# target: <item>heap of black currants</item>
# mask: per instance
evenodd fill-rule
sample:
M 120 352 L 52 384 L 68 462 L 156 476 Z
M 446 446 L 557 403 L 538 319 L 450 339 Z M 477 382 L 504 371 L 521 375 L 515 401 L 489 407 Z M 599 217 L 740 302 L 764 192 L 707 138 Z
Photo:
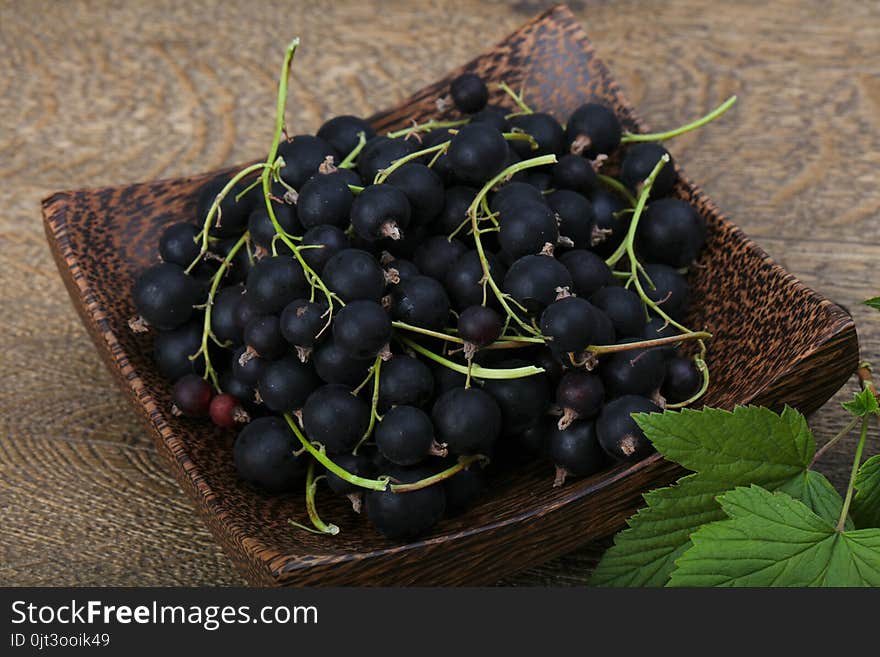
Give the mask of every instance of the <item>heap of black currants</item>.
M 734 98 L 698 121 L 665 134 L 628 133 L 610 108 L 593 102 L 580 106 L 562 125 L 554 116 L 534 110 L 504 82 L 496 85 L 511 106 L 490 105 L 487 83 L 471 72 L 457 77 L 440 106 L 452 104 L 458 114 L 380 135 L 364 120 L 347 114 L 330 119 L 313 135 L 288 136 L 283 121 L 289 71 L 297 40 L 287 50 L 280 80 L 274 140 L 265 161 L 204 185 L 192 220 L 168 225 L 159 241 L 159 261 L 135 280 L 133 331 L 154 332 L 154 352 L 159 371 L 173 383 L 172 413 L 239 429 L 232 455 L 240 479 L 274 494 L 305 484 L 308 524 L 290 521 L 301 529 L 334 534 L 339 527 L 321 520 L 315 503 L 319 482 L 365 512 L 376 529 L 393 540 L 427 533 L 443 515 L 464 511 L 484 492 L 492 468 L 548 457 L 556 467 L 555 485 L 598 472 L 616 462 L 642 459 L 652 448 L 631 415 L 694 403 L 710 382 L 705 359 L 707 333 L 685 326 L 691 299 L 686 273 L 698 260 L 707 235 L 702 217 L 690 204 L 671 195 L 678 179 L 670 155 L 659 142 L 715 119 L 733 103 Z

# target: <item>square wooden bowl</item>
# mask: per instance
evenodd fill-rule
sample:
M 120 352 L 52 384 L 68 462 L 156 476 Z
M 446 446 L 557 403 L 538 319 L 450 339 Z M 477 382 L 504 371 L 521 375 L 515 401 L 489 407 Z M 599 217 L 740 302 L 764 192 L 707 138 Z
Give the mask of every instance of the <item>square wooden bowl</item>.
M 209 424 L 171 416 L 168 383 L 159 375 L 151 357 L 152 335 L 133 335 L 126 323 L 135 313 L 129 292 L 135 275 L 157 260 L 157 237 L 168 223 L 193 219 L 198 188 L 215 173 L 119 187 L 55 193 L 43 202 L 45 229 L 55 259 L 75 305 L 103 357 L 153 431 L 156 445 L 224 548 L 254 585 L 474 585 L 491 583 L 508 574 L 559 555 L 620 529 L 647 489 L 673 481 L 682 471 L 657 455 L 552 489 L 552 472 L 548 463 L 535 463 L 500 475 L 485 498 L 465 515 L 442 521 L 426 539 L 404 544 L 387 541 L 340 501 L 321 494 L 321 514 L 340 525 L 341 533 L 334 537 L 311 535 L 290 527 L 288 517 L 304 517 L 302 493 L 268 497 L 238 481 L 231 458 L 232 432 L 212 428 Z M 688 324 L 713 332 L 707 357 L 713 380 L 704 401 L 708 405 L 731 408 L 736 404 L 792 405 L 807 413 L 819 407 L 842 385 L 857 365 L 858 343 L 852 319 L 848 312 L 809 289 L 775 263 L 718 210 L 705 195 L 682 175 L 676 194 L 698 208 L 709 228 L 702 269 L 691 275 L 694 305 Z M 562 5 L 539 16 L 482 55 L 399 104 L 370 118 L 378 132 L 439 116 L 434 101 L 445 94 L 452 79 L 464 71 L 474 71 L 488 81 L 505 81 L 515 87 L 527 79 L 529 104 L 562 118 L 591 98 L 614 107 L 627 130 L 646 131 L 571 13 Z

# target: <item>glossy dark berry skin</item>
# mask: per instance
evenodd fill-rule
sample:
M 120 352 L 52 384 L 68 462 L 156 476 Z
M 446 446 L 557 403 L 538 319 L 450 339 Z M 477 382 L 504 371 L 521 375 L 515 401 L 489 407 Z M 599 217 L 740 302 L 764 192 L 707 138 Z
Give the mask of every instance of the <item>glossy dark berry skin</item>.
M 312 228 L 319 225 L 332 225 L 344 230 L 348 226 L 350 213 L 355 198 L 344 179 L 336 174 L 317 174 L 310 179 L 302 186 L 297 200 L 296 211 L 297 217 L 301 225 L 306 229 Z
M 651 340 L 675 336 L 680 332 L 674 327 L 658 317 L 652 317 L 645 326 L 643 336 L 644 340 Z M 660 347 L 655 347 L 655 349 L 661 352 L 667 358 L 675 355 L 678 346 L 677 343 Z
M 588 199 L 579 193 L 569 190 L 558 190 L 547 195 L 547 201 L 560 220 L 558 230 L 560 235 L 566 237 L 574 243 L 572 248 L 585 249 L 591 247 L 592 233 L 595 217 L 592 205 Z
M 458 239 L 449 240 L 446 236 L 438 235 L 429 238 L 418 247 L 414 254 L 414 261 L 420 272 L 442 283 L 458 258 L 467 251 L 467 246 Z
M 398 278 L 398 283 L 402 281 L 410 279 L 421 274 L 417 265 L 409 260 L 401 258 L 394 258 L 383 265 L 383 267 L 386 272 L 390 273 L 393 268 Z
M 468 251 L 460 256 L 453 264 L 447 273 L 445 280 L 445 287 L 455 308 L 460 310 L 473 305 L 480 305 L 483 300 L 483 286 L 481 282 L 483 271 L 477 251 Z M 486 253 L 489 271 L 494 280 L 499 281 L 504 279 L 506 271 L 498 259 L 492 253 Z M 493 296 L 490 289 L 486 297 L 489 302 L 493 303 Z
M 594 373 L 576 370 L 567 372 L 560 381 L 556 390 L 556 404 L 564 410 L 570 410 L 575 412 L 579 418 L 588 419 L 596 417 L 600 411 L 605 398 L 605 389 L 600 377 Z
M 257 389 L 266 407 L 275 412 L 292 412 L 302 408 L 308 397 L 318 386 L 320 382 L 311 365 L 304 364 L 294 355 L 289 355 L 278 360 L 267 362 L 258 380 Z
M 579 297 L 571 296 L 554 301 L 543 312 L 540 319 L 540 326 L 542 334 L 547 338 L 552 349 L 558 353 L 579 353 L 595 342 L 596 309 L 591 303 Z
M 310 440 L 320 442 L 330 455 L 351 450 L 358 442 L 368 426 L 370 411 L 370 407 L 362 400 L 354 395 L 348 385 L 328 384 L 318 388 L 308 397 L 302 410 L 303 425 Z
M 572 154 L 566 154 L 559 158 L 552 168 L 553 185 L 556 189 L 569 190 L 586 195 L 599 188 L 601 184 L 593 167 L 585 158 Z
M 309 348 L 314 346 L 318 338 L 318 334 L 322 331 L 328 319 L 326 302 L 313 302 L 306 299 L 299 299 L 293 301 L 285 307 L 280 316 L 279 326 L 282 336 L 290 345 Z
M 266 315 L 256 317 L 248 322 L 244 330 L 244 343 L 261 357 L 270 360 L 280 357 L 289 351 L 289 345 L 284 339 L 280 331 L 279 318 L 275 315 Z
M 349 453 L 342 453 L 334 456 L 333 461 L 337 465 L 350 474 L 364 478 L 372 478 L 376 472 L 371 458 L 362 452 L 356 455 Z M 339 477 L 328 469 L 325 473 L 328 486 L 336 495 L 347 495 L 362 492 L 363 489 Z
M 381 413 L 396 405 L 408 405 L 422 407 L 431 399 L 434 389 L 434 381 L 430 368 L 421 361 L 414 357 L 396 353 L 389 361 L 382 363 L 379 388 L 378 408 Z
M 395 161 L 418 150 L 418 144 L 414 144 L 413 140 L 401 139 L 392 139 L 385 136 L 375 136 L 368 142 L 357 158 L 357 166 L 358 172 L 365 184 L 372 183 L 379 170 L 386 168 Z
M 305 472 L 304 460 L 293 454 L 303 447 L 283 419 L 275 417 L 265 417 L 254 420 L 246 425 L 237 436 L 233 451 L 236 470 L 241 478 L 270 492 L 282 492 L 290 489 L 299 481 Z
M 412 325 L 433 330 L 442 330 L 448 319 L 450 307 L 450 302 L 444 287 L 436 280 L 427 276 L 416 276 L 395 286 L 392 295 L 392 314 L 395 319 Z
M 597 189 L 591 192 L 590 197 L 594 212 L 594 227 L 598 230 L 605 231 L 600 238 L 598 237 L 592 241 L 592 250 L 603 257 L 609 256 L 624 239 L 629 228 L 632 213 L 624 213 L 623 210 L 627 207 L 624 201 L 614 193 L 604 189 Z
M 622 287 L 609 286 L 602 288 L 591 296 L 590 301 L 607 315 L 611 321 L 618 336 L 633 337 L 642 335 L 647 318 L 644 305 L 636 293 Z
M 194 314 L 194 306 L 201 303 L 206 295 L 204 286 L 198 281 L 185 273 L 181 266 L 170 263 L 161 263 L 147 268 L 135 281 L 132 294 L 137 311 L 149 325 L 161 330 L 169 330 L 185 324 Z
M 416 537 L 429 531 L 441 518 L 445 509 L 445 493 L 442 485 L 436 484 L 418 490 L 396 493 L 389 489 L 385 491 L 367 491 L 365 498 L 365 505 L 368 518 L 376 529 L 389 539 L 396 540 Z M 412 469 L 392 468 L 387 473 L 400 483 L 413 483 L 434 474 L 430 468 L 420 466 Z
M 366 377 L 369 368 L 373 363 L 373 358 L 356 358 L 351 356 L 338 346 L 333 339 L 328 339 L 319 344 L 311 356 L 311 361 L 319 377 L 326 383 L 343 384 L 350 386 L 356 386 Z
M 355 199 L 351 207 L 351 223 L 358 235 L 367 240 L 376 240 L 386 236 L 398 239 L 409 225 L 412 211 L 407 197 L 404 192 L 390 184 L 369 185 Z
M 584 298 L 588 298 L 603 287 L 611 285 L 614 279 L 611 271 L 603 259 L 591 251 L 580 249 L 576 249 L 565 252 L 558 259 L 568 271 L 571 276 L 572 284 L 572 293 Z
M 660 412 L 659 408 L 647 398 L 634 395 L 627 395 L 611 401 L 605 405 L 596 422 L 596 432 L 600 444 L 607 454 L 616 460 L 633 462 L 641 459 L 654 451 L 652 445 L 631 415 L 633 413 L 645 413 Z
M 639 223 L 636 239 L 636 251 L 649 262 L 665 264 L 675 268 L 687 267 L 696 259 L 705 242 L 706 237 L 704 221 L 692 205 L 679 199 L 662 199 L 650 203 Z
M 457 178 L 470 184 L 482 185 L 504 168 L 508 154 L 507 142 L 497 129 L 486 123 L 464 125 L 453 138 L 447 154 L 453 171 Z
M 480 111 L 485 108 L 488 100 L 488 89 L 486 85 L 479 76 L 472 73 L 464 73 L 453 80 L 450 86 L 450 93 L 457 109 L 462 112 L 468 114 L 472 114 Z
M 241 407 L 249 413 L 253 417 L 261 413 L 262 405 L 256 403 L 255 396 L 255 386 L 243 382 L 237 379 L 229 369 L 220 376 L 220 385 L 223 392 L 230 395 L 236 399 Z
M 563 469 L 569 474 L 576 476 L 589 476 L 602 470 L 606 465 L 608 460 L 606 455 L 599 443 L 595 423 L 591 420 L 576 420 L 565 430 L 553 429 L 549 439 L 549 450 L 551 458 L 556 466 Z
M 321 275 L 326 264 L 334 255 L 350 247 L 350 242 L 344 231 L 335 226 L 327 225 L 320 225 L 305 231 L 301 245 L 306 246 L 318 246 L 322 248 L 310 248 L 301 250 L 301 254 L 306 263 L 317 273 Z
M 641 275 L 640 280 L 643 290 L 650 299 L 658 304 L 659 308 L 673 319 L 678 321 L 682 320 L 688 309 L 690 290 L 686 279 L 674 269 L 666 265 L 654 264 L 647 264 L 644 268 L 653 286 Z
M 196 237 L 201 229 L 194 224 L 186 222 L 180 222 L 168 226 L 163 232 L 159 241 L 159 253 L 163 261 L 173 263 L 185 268 L 189 266 L 200 254 L 200 246 L 196 241 Z
M 417 162 L 408 162 L 397 169 L 386 179 L 387 183 L 403 192 L 408 199 L 412 212 L 412 223 L 423 225 L 433 221 L 442 210 L 444 202 L 444 185 L 439 175 L 427 166 Z
M 233 352 L 232 359 L 232 373 L 238 380 L 251 386 L 256 387 L 259 380 L 266 366 L 269 361 L 256 357 L 251 358 L 244 361 L 244 365 L 241 364 L 241 358 L 247 348 L 243 346 Z
M 238 322 L 239 305 L 243 298 L 244 287 L 240 285 L 236 285 L 219 289 L 214 298 L 211 315 L 211 329 L 213 333 L 220 342 L 227 342 L 232 346 L 239 346 L 243 340 L 243 332 Z
M 549 244 L 554 247 L 559 239 L 559 230 L 556 217 L 552 209 L 545 204 L 528 202 L 520 205 L 508 204 L 501 213 L 499 238 L 502 249 L 513 259 L 532 254 L 538 254 Z
M 359 139 L 358 133 L 363 132 L 367 141 L 375 136 L 375 130 L 362 118 L 350 115 L 340 115 L 330 119 L 323 124 L 316 133 L 317 137 L 331 145 L 343 159 L 357 146 Z
M 487 346 L 499 338 L 503 329 L 503 322 L 500 314 L 491 308 L 479 305 L 475 305 L 464 309 L 459 316 L 457 326 L 459 336 L 467 342 L 478 347 Z
M 622 162 L 620 177 L 622 182 L 633 192 L 637 192 L 640 186 L 648 177 L 662 157 L 670 154 L 660 143 L 644 142 L 629 145 Z M 674 162 L 670 155 L 670 160 L 661 168 L 654 181 L 651 189 L 650 198 L 656 198 L 666 196 L 671 193 L 677 180 Z
M 303 271 L 299 263 L 290 256 L 279 255 L 265 257 L 254 265 L 249 274 L 246 283 L 247 295 L 254 306 L 263 314 L 272 314 L 280 312 L 287 304 L 296 299 L 307 295 L 309 290 Z
M 494 398 L 482 390 L 475 388 L 453 388 L 440 396 L 434 404 L 431 416 L 433 420 L 438 441 L 446 444 L 451 453 L 460 455 L 473 454 L 487 454 L 491 451 L 500 433 L 502 420 L 500 408 Z
M 621 125 L 613 111 L 606 106 L 594 103 L 588 103 L 579 107 L 572 113 L 567 122 L 565 132 L 565 140 L 568 147 L 572 149 L 573 153 L 592 159 L 601 154 L 609 155 L 620 145 L 621 133 Z M 580 138 L 582 148 L 578 148 L 575 143 Z
M 236 416 L 236 412 L 241 409 L 240 403 L 233 395 L 226 393 L 222 393 L 212 397 L 209 407 L 209 414 L 212 421 L 215 425 L 224 428 L 233 428 L 237 426 Z
M 498 106 L 488 105 L 483 109 L 475 113 L 471 117 L 471 123 L 487 123 L 491 125 L 501 132 L 505 132 L 509 130 L 510 126 L 506 116 L 510 111 Z
M 201 321 L 194 320 L 177 328 L 167 331 L 158 331 L 154 343 L 154 358 L 161 374 L 170 381 L 176 381 L 185 375 L 200 371 L 204 362 L 201 356 L 197 359 L 191 361 L 190 356 L 198 352 L 201 346 L 203 325 Z
M 328 261 L 323 270 L 322 278 L 327 287 L 340 296 L 345 303 L 361 299 L 376 301 L 380 301 L 384 293 L 385 287 L 385 273 L 374 257 L 368 252 L 357 249 L 346 249 L 336 254 Z
M 556 299 L 558 288 L 572 288 L 572 280 L 568 271 L 557 259 L 542 255 L 527 255 L 515 261 L 511 266 L 503 280 L 502 289 L 532 312 L 539 313 Z
M 638 348 L 625 351 L 606 354 L 600 360 L 600 369 L 605 388 L 610 396 L 636 395 L 649 396 L 657 392 L 662 384 L 665 373 L 665 358 L 662 353 L 653 349 Z
M 265 203 L 258 203 L 250 215 L 248 221 L 249 234 L 253 243 L 261 247 L 267 251 L 271 251 L 272 244 L 276 231 L 267 210 Z M 297 212 L 294 206 L 284 203 L 273 202 L 273 210 L 276 219 L 281 227 L 286 233 L 297 236 L 302 234 L 303 229 L 297 217 Z M 287 248 L 279 239 L 275 244 L 280 253 L 283 248 Z
M 253 207 L 255 195 L 246 195 L 236 202 L 235 196 L 244 190 L 245 186 L 241 181 L 221 200 L 218 210 L 213 217 L 209 232 L 211 236 L 220 237 L 230 237 L 242 234 L 247 226 L 248 217 Z M 229 177 L 225 175 L 211 181 L 201 188 L 197 202 L 196 217 L 196 224 L 204 227 L 209 211 L 217 196 L 223 189 L 229 181 Z M 220 226 L 216 226 L 218 214 L 221 218 Z
M 692 359 L 675 356 L 667 360 L 664 382 L 660 393 L 668 403 L 673 404 L 681 403 L 689 399 L 699 391 L 702 383 L 702 376 Z
M 565 133 L 558 121 L 550 115 L 542 112 L 533 113 L 512 117 L 509 121 L 511 126 L 519 129 L 533 137 L 538 144 L 538 149 L 532 149 L 529 142 L 520 140 L 511 141 L 511 145 L 521 158 L 525 159 L 550 154 L 561 155 L 565 149 Z
M 203 378 L 195 374 L 187 374 L 177 380 L 173 387 L 172 394 L 173 403 L 180 412 L 189 417 L 203 417 L 208 415 L 210 403 L 213 396 L 213 391 L 210 384 Z
M 332 324 L 333 335 L 336 345 L 355 358 L 375 358 L 379 351 L 388 345 L 392 332 L 391 320 L 386 310 L 377 302 L 365 300 L 357 300 L 348 304 L 339 310 Z
M 551 399 L 550 380 L 543 373 L 530 376 L 512 379 L 492 379 L 485 382 L 483 390 L 493 398 L 501 411 L 502 421 L 502 432 L 506 435 L 522 432 L 541 418 L 549 406 Z M 528 365 L 526 361 L 512 360 L 499 362 L 499 367 L 510 368 Z
M 515 447 L 521 460 L 533 460 L 548 453 L 550 437 L 557 427 L 557 418 L 547 415 L 534 424 L 514 436 Z
M 278 148 L 278 156 L 284 159 L 285 165 L 281 171 L 281 178 L 289 185 L 297 190 L 301 189 L 308 179 L 317 174 L 320 166 L 327 157 L 332 157 L 334 162 L 340 162 L 339 153 L 327 142 L 319 137 L 311 135 L 296 135 L 290 142 L 282 140 Z
M 477 194 L 477 190 L 472 187 L 458 185 L 446 190 L 443 206 L 439 214 L 431 224 L 431 231 L 440 235 L 448 236 L 467 220 L 467 210 Z
M 430 417 L 421 409 L 411 406 L 396 406 L 384 414 L 381 421 L 377 424 L 374 436 L 377 448 L 385 458 L 396 465 L 409 466 L 422 462 L 429 456 L 434 440 L 434 430 Z
M 451 515 L 456 515 L 468 509 L 484 494 L 488 487 L 485 475 L 479 465 L 475 464 L 462 470 L 451 477 L 443 481 L 446 503 L 446 514 Z M 455 464 L 450 462 L 449 467 Z
M 535 187 L 525 182 L 511 181 L 500 188 L 491 198 L 489 205 L 492 212 L 504 213 L 505 209 L 515 208 L 526 203 L 535 203 L 547 205 L 546 197 Z

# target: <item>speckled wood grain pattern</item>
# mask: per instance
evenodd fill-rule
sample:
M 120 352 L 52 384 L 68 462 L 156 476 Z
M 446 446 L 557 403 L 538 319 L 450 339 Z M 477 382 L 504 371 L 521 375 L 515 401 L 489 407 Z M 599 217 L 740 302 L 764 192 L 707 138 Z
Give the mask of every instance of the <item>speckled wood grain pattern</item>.
M 215 174 L 114 188 L 57 193 L 43 202 L 47 236 L 65 283 L 99 350 L 155 433 L 156 445 L 226 551 L 253 583 L 293 585 L 484 584 L 617 531 L 640 502 L 643 490 L 672 481 L 681 471 L 657 456 L 553 489 L 551 469 L 543 462 L 499 474 L 487 498 L 465 515 L 441 522 L 430 537 L 407 545 L 384 540 L 339 500 L 321 495 L 321 514 L 340 525 L 342 532 L 334 538 L 306 534 L 287 525 L 288 517 L 304 517 L 303 494 L 269 497 L 237 481 L 230 456 L 234 433 L 170 415 L 169 387 L 152 365 L 151 336 L 131 334 L 125 322 L 135 313 L 129 296 L 133 278 L 146 266 L 156 261 L 157 238 L 166 224 L 193 218 L 198 187 Z M 723 407 L 754 402 L 778 407 L 787 403 L 808 412 L 817 408 L 838 389 L 857 365 L 858 345 L 852 319 L 846 311 L 803 286 L 748 239 L 682 173 L 676 194 L 697 206 L 708 224 L 708 244 L 690 278 L 695 302 L 688 324 L 714 332 L 708 355 L 713 380 L 704 402 Z M 578 105 L 591 98 L 612 105 L 628 129 L 645 130 L 568 10 L 558 6 L 526 25 L 490 51 L 392 109 L 375 115 L 371 121 L 381 131 L 444 115 L 437 112 L 435 100 L 445 94 L 451 79 L 464 70 L 472 70 L 488 81 L 505 81 L 515 88 L 525 82 L 526 102 L 563 120 Z

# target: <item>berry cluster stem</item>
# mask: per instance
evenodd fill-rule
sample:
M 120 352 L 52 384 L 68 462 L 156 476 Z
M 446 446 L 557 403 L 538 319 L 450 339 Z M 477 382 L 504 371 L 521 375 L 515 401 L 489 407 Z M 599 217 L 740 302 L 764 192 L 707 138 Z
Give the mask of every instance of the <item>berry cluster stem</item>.
M 725 113 L 737 102 L 737 95 L 732 95 L 719 106 L 704 116 L 696 120 L 671 130 L 663 132 L 642 134 L 638 133 L 625 132 L 621 139 L 621 143 L 646 142 L 650 142 L 661 141 L 675 137 L 701 127 L 713 121 Z

